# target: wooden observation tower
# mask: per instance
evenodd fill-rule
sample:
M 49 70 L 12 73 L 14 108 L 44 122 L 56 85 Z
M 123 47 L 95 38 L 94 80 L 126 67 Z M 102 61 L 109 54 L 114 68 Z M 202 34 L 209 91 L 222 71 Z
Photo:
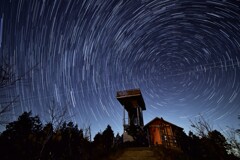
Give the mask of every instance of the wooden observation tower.
M 132 134 L 128 133 L 132 128 L 136 128 L 137 129 L 133 131 L 135 132 L 139 132 L 139 130 L 143 130 L 144 124 L 143 120 L 143 116 L 142 111 L 147 109 L 146 108 L 145 105 L 140 89 L 130 89 L 132 90 L 118 91 L 116 97 L 120 103 L 121 103 L 124 108 L 123 109 L 123 126 L 124 130 L 123 139 L 124 142 L 129 141 L 134 141 L 133 134 L 138 134 L 139 133 L 132 133 L 131 131 Z M 127 110 L 128 115 L 126 119 L 126 117 L 125 114 Z

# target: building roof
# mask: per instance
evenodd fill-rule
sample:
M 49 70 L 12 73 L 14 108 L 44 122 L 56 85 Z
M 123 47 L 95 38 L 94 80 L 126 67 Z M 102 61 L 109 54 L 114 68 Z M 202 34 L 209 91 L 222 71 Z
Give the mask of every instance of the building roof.
M 161 116 L 161 118 L 157 117 L 155 118 L 146 124 L 144 127 L 146 127 L 150 125 L 155 121 L 159 120 L 170 125 L 183 130 L 184 129 L 174 124 L 164 120 Z

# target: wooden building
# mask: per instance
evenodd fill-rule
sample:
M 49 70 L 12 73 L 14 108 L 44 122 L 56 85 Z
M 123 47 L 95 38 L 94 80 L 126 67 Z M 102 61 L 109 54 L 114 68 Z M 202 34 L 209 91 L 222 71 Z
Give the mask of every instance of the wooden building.
M 183 130 L 183 128 L 182 128 L 164 120 L 163 118 L 159 118 L 157 117 L 144 126 L 144 130 L 146 131 L 149 143 L 150 146 L 159 145 L 163 145 L 167 147 L 176 147 L 178 146 L 177 142 L 176 137 L 177 132 L 182 132 Z

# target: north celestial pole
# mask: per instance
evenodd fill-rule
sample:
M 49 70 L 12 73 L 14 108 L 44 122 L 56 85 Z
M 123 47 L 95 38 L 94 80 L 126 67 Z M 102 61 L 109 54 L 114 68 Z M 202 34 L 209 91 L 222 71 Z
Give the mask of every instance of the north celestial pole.
M 17 75 L 21 75 L 37 64 L 39 65 L 24 76 L 24 82 L 19 82 L 11 88 L 3 91 L 10 99 L 19 96 L 19 101 L 12 112 L 13 119 L 23 112 L 32 110 L 33 114 L 37 114 L 43 119 L 48 120 L 48 105 L 54 100 L 60 109 L 67 106 L 68 112 L 72 120 L 82 127 L 87 124 L 91 124 L 92 132 L 95 133 L 106 128 L 107 124 L 111 125 L 115 133 L 122 133 L 122 118 L 123 108 L 116 98 L 116 92 L 124 89 L 140 88 L 146 104 L 146 110 L 144 114 L 144 122 L 148 122 L 157 116 L 182 127 L 187 131 L 190 129 L 189 119 L 193 119 L 201 114 L 212 123 L 214 127 L 223 129 L 227 126 L 237 127 L 239 123 L 237 116 L 240 112 L 240 1 L 212 0 L 197 2 L 190 0 L 92 0 L 21 0 L 17 1 L 1 0 L 0 5 L 0 60 L 8 59 Z

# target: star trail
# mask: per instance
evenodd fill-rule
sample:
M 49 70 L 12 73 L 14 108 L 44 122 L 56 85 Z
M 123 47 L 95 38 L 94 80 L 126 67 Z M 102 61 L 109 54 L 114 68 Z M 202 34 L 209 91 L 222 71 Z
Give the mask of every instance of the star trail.
M 116 91 L 136 88 L 140 88 L 146 105 L 146 111 L 144 111 L 144 122 L 148 122 L 157 116 L 189 130 L 189 119 L 194 119 L 200 114 L 207 118 L 215 127 L 238 126 L 237 116 L 240 112 L 240 1 L 215 0 L 201 1 L 197 2 L 189 0 L 81 0 L 0 0 L 0 60 L 7 59 L 14 68 L 16 75 L 24 75 L 23 82 L 18 82 L 12 87 L 7 90 L 2 91 L 10 100 L 19 95 L 18 101 L 12 112 L 13 119 L 24 111 L 31 111 L 47 121 L 49 117 L 48 108 L 51 101 L 55 101 L 60 110 L 66 107 L 71 119 L 81 127 L 87 124 L 91 124 L 93 134 L 103 129 L 109 124 L 113 127 L 114 133 L 122 133 L 122 120 L 123 108 L 116 98 Z M 37 67 L 29 71 L 37 63 Z

